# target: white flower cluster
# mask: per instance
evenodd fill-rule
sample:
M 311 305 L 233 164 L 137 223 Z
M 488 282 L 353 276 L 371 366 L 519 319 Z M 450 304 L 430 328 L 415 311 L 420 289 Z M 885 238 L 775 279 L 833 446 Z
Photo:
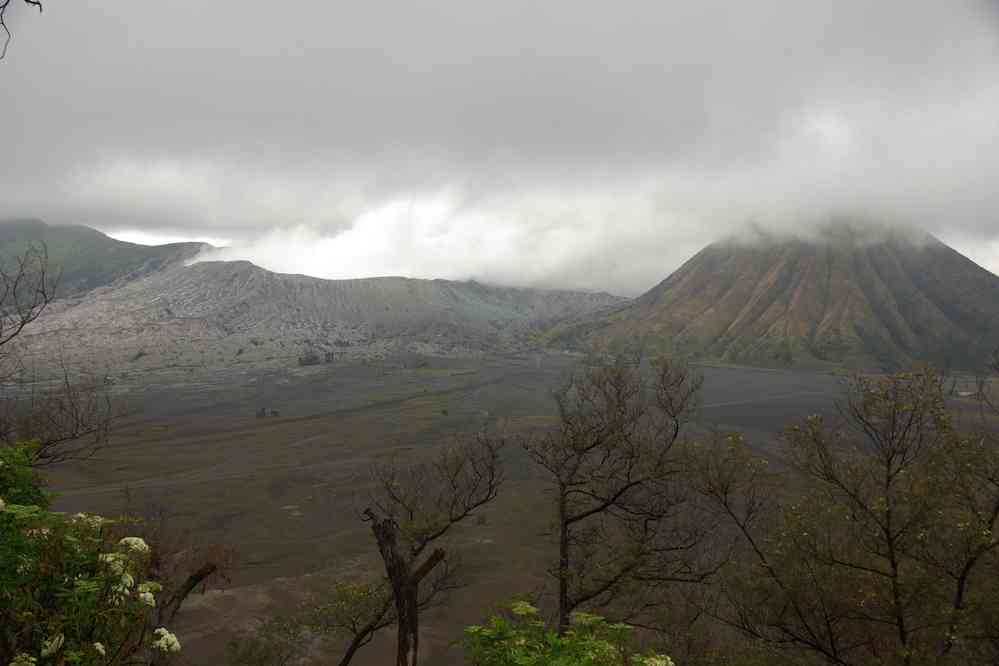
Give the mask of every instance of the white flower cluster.
M 118 583 L 112 585 L 111 590 L 114 596 L 119 598 L 123 598 L 127 596 L 135 585 L 135 581 L 131 574 L 126 572 L 121 574 L 120 578 Z
M 100 555 L 99 560 L 108 565 L 108 568 L 113 575 L 119 576 L 125 573 L 128 565 L 128 561 L 127 557 L 120 553 L 108 553 Z
M 578 611 L 572 613 L 570 617 L 570 621 L 572 625 L 577 626 L 584 627 L 597 625 L 603 622 L 603 617 L 593 614 Z
M 120 602 L 126 598 L 136 586 L 136 582 L 130 570 L 133 564 L 132 557 L 146 554 L 151 550 L 145 541 L 138 537 L 125 537 L 119 541 L 119 546 L 127 552 L 108 553 L 100 555 L 100 561 L 106 564 L 111 575 L 118 577 L 118 581 L 112 585 L 111 590 L 116 601 Z M 155 599 L 152 593 L 157 592 L 162 588 L 158 584 L 146 582 L 140 585 L 137 590 L 139 602 L 151 607 L 155 607 Z
M 142 554 L 146 554 L 150 552 L 150 548 L 142 538 L 133 536 L 131 537 L 124 537 L 119 541 L 119 545 L 122 546 L 129 551 Z
M 511 606 L 511 610 L 515 615 L 523 617 L 537 615 L 538 613 L 538 609 L 527 601 L 516 601 Z
M 155 629 L 154 634 L 157 638 L 151 644 L 153 648 L 165 652 L 177 652 L 181 650 L 181 645 L 176 636 L 163 627 Z
M 96 652 L 102 656 L 106 656 L 106 650 L 104 645 L 100 642 L 94 642 L 93 646 Z
M 638 657 L 635 658 L 635 666 L 675 666 L 675 664 L 669 656 L 661 655 L 648 655 L 650 656 Z
M 99 530 L 106 521 L 103 517 L 95 514 L 77 513 L 71 517 L 72 522 L 77 523 L 82 523 L 94 530 Z

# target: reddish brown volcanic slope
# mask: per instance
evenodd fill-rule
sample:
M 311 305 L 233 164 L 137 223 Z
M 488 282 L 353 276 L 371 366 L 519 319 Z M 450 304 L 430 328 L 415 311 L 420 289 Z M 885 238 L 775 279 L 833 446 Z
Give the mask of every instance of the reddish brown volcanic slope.
M 729 241 L 710 245 L 646 294 L 606 315 L 579 320 L 553 331 L 552 341 L 603 351 L 634 349 L 688 353 L 701 358 L 761 365 L 807 365 L 840 364 L 865 367 L 898 368 L 925 361 L 944 366 L 969 368 L 979 366 L 993 345 L 999 344 L 999 278 L 929 235 L 860 231 L 855 227 L 837 226 L 810 240 L 791 240 L 760 236 L 751 241 Z

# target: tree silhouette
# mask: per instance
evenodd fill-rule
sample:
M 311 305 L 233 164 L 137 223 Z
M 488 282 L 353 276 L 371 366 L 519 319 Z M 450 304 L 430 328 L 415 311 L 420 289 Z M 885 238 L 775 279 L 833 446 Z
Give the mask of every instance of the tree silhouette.
M 6 12 L 8 8 L 15 0 L 0 0 L 0 28 L 4 33 L 4 42 L 0 54 L 0 61 L 4 58 L 7 52 L 7 49 L 12 38 L 12 34 L 6 24 Z M 43 8 L 41 0 L 22 0 L 25 4 L 33 6 L 38 8 L 40 13 Z
M 933 371 L 922 371 L 875 378 L 856 376 L 835 420 L 813 416 L 788 428 L 784 437 L 787 467 L 781 483 L 792 490 L 784 497 L 773 487 L 772 513 L 759 520 L 759 495 L 746 499 L 731 490 L 740 484 L 714 483 L 715 497 L 744 537 L 745 555 L 731 572 L 712 614 L 759 644 L 809 653 L 824 662 L 844 666 L 997 663 L 999 596 L 994 573 L 999 562 L 999 460 L 994 432 L 965 432 L 956 427 L 946 398 L 943 378 Z
M 618 361 L 615 365 L 578 370 L 554 394 L 559 416 L 558 428 L 524 443 L 528 455 L 548 473 L 555 501 L 559 559 L 548 571 L 558 584 L 558 630 L 561 635 L 568 631 L 571 613 L 582 608 L 601 608 L 623 601 L 653 603 L 645 597 L 673 583 L 698 583 L 718 567 L 700 560 L 701 550 L 713 528 L 714 518 L 702 510 L 696 489 L 691 486 L 681 435 L 692 414 L 702 379 L 682 363 L 658 362 L 651 386 L 644 380 L 640 363 Z M 625 612 L 630 621 L 637 608 Z

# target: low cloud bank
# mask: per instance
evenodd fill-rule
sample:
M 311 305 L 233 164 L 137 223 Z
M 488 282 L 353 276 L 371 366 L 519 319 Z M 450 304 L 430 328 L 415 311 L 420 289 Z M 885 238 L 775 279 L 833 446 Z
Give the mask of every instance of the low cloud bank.
M 216 258 L 245 258 L 271 269 L 335 278 L 395 274 L 638 293 L 657 282 L 702 246 L 753 224 L 777 232 L 807 233 L 837 216 L 930 232 L 999 271 L 999 9 L 992 0 L 954 0 L 946 3 L 856 0 L 640 2 L 624 7 L 607 3 L 435 0 L 425 3 L 316 3 L 287 11 L 246 13 L 236 0 L 220 0 L 193 10 L 183 3 L 68 4 L 44 15 L 18 10 L 16 47 L 4 63 L 6 104 L 0 106 L 6 160 L 0 160 L 0 215 L 36 216 L 58 223 L 83 223 L 130 238 L 208 238 L 231 242 Z

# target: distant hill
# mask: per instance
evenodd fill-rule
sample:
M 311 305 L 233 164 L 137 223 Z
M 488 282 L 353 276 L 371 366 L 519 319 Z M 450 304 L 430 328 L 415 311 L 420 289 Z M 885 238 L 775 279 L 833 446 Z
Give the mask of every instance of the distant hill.
M 156 246 L 144 246 L 117 240 L 89 227 L 71 225 L 59 226 L 32 219 L 0 220 L 0 260 L 7 260 L 23 252 L 30 244 L 42 242 L 46 246 L 53 276 L 58 274 L 57 297 L 75 296 L 118 281 L 138 278 L 177 262 L 191 259 L 207 246 L 201 243 L 178 243 Z
M 697 358 L 765 366 L 820 366 L 839 365 L 891 369 L 927 362 L 950 368 L 978 368 L 994 345 L 999 344 L 999 278 L 929 235 L 863 231 L 855 226 L 831 226 L 814 239 L 785 239 L 762 235 L 749 240 L 731 240 L 710 245 L 642 296 L 609 312 L 558 325 L 549 335 L 551 343 L 604 351 L 635 349 L 686 354 Z
M 92 275 L 91 281 L 76 280 L 74 285 L 105 283 L 73 298 L 57 300 L 25 333 L 23 342 L 41 363 L 57 352 L 74 364 L 105 365 L 113 369 L 137 370 L 151 367 L 216 366 L 268 363 L 293 365 L 296 358 L 312 353 L 325 360 L 328 353 L 341 358 L 375 358 L 399 352 L 458 354 L 523 350 L 535 346 L 538 334 L 560 321 L 619 305 L 624 300 L 608 294 L 495 287 L 478 283 L 393 277 L 345 280 L 329 280 L 270 272 L 245 261 L 187 263 L 178 260 L 194 248 L 186 246 L 163 246 L 144 258 L 142 252 L 107 255 L 98 234 L 96 259 L 74 244 L 71 266 L 94 267 L 91 273 L 81 270 L 70 275 Z M 116 269 L 96 270 L 102 256 L 116 259 Z

